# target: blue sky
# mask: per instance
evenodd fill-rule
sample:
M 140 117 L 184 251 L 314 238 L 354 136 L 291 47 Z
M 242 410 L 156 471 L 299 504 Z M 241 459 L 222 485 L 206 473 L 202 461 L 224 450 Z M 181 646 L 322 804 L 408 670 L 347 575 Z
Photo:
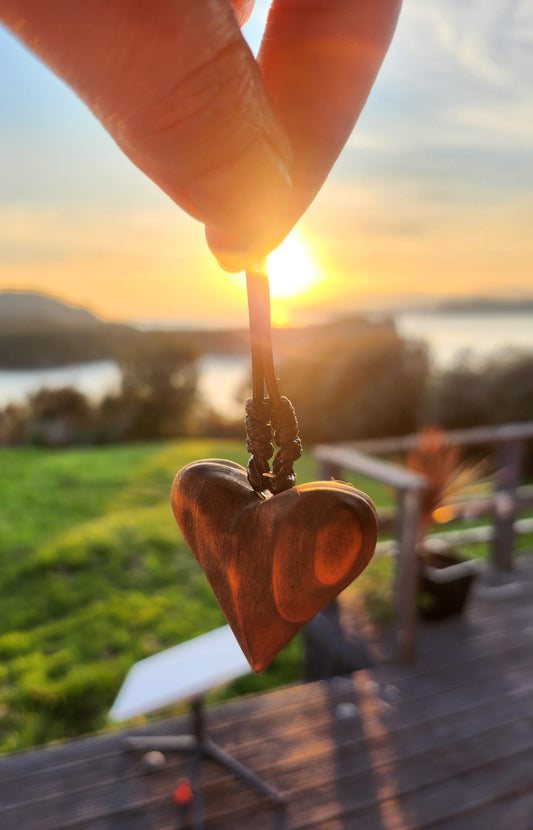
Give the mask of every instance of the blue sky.
M 533 3 L 521 0 L 405 0 L 396 36 L 362 117 L 326 185 L 300 225 L 326 275 L 325 288 L 309 302 L 329 310 L 391 303 L 410 296 L 433 296 L 450 293 L 532 295 L 533 256 Z M 202 228 L 177 208 L 123 156 L 83 104 L 7 32 L 0 29 L 0 288 L 36 288 L 94 308 L 101 315 L 118 319 L 167 317 L 237 321 L 246 316 L 242 285 L 221 273 L 205 247 Z M 253 49 L 257 47 L 268 4 L 260 1 L 246 32 Z M 211 309 L 206 297 L 217 298 Z

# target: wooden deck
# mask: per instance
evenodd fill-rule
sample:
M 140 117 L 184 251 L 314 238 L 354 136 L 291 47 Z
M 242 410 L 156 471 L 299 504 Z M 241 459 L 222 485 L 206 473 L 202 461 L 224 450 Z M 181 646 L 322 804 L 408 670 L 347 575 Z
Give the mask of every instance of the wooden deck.
M 496 589 L 480 583 L 463 621 L 421 627 L 419 656 L 414 666 L 384 665 L 346 677 L 244 698 L 210 709 L 210 735 L 224 748 L 288 797 L 287 828 L 333 830 L 419 830 L 430 827 L 436 830 L 533 830 L 533 556 L 518 561 L 513 581 Z M 168 755 L 164 769 L 146 774 L 139 753 L 124 750 L 124 732 L 9 756 L 0 763 L 0 828 L 9 830 L 174 830 L 181 826 L 171 796 L 179 777 L 188 774 L 188 757 Z M 211 762 L 204 763 L 204 787 L 207 830 L 265 830 L 275 826 L 271 804 Z M 186 718 L 154 724 L 145 732 L 164 734 L 188 731 Z

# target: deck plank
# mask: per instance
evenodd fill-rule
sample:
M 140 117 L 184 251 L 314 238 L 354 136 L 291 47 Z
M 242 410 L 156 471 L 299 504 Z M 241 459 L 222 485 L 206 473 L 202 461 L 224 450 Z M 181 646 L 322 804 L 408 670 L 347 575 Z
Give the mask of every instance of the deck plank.
M 488 826 L 532 830 L 533 821 L 533 556 L 519 563 L 515 577 L 500 589 L 480 585 L 462 620 L 422 627 L 420 655 L 413 667 L 385 664 L 344 677 L 243 698 L 209 708 L 209 732 L 221 746 L 289 797 L 288 830 L 423 830 L 477 830 Z M 150 724 L 140 730 L 124 730 L 6 757 L 0 761 L 0 827 L 4 830 L 177 830 L 177 813 L 170 796 L 179 778 L 189 773 L 188 757 L 169 753 L 163 770 L 147 775 L 139 752 L 125 751 L 125 734 L 180 734 L 188 732 L 188 716 Z M 204 792 L 207 830 L 268 830 L 274 826 L 272 806 L 212 762 L 204 763 Z

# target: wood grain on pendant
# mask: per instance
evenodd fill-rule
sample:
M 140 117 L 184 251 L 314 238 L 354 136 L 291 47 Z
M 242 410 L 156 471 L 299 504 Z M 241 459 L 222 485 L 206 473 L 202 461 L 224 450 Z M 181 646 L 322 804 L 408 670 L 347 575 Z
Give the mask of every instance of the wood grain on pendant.
M 264 670 L 276 655 L 318 611 L 360 574 L 372 557 L 377 539 L 377 520 L 375 508 L 369 497 L 347 484 L 335 481 L 304 484 L 263 500 L 250 487 L 245 469 L 232 461 L 212 460 L 193 461 L 176 475 L 172 490 L 173 511 L 188 546 L 204 571 L 222 610 L 252 668 L 257 672 Z

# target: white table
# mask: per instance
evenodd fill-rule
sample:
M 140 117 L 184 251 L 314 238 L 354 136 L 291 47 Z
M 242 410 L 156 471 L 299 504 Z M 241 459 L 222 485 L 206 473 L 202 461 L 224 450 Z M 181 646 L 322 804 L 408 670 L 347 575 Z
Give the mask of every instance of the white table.
M 252 671 L 239 646 L 230 627 L 226 625 L 142 660 L 132 666 L 109 713 L 110 720 L 122 721 L 203 695 L 215 687 L 229 682 Z
M 126 738 L 127 748 L 131 751 L 189 751 L 193 753 L 191 780 L 193 793 L 192 816 L 194 830 L 203 830 L 204 824 L 201 788 L 201 761 L 205 756 L 215 760 L 261 794 L 269 798 L 275 805 L 275 829 L 282 830 L 285 826 L 286 801 L 276 790 L 223 750 L 207 736 L 203 703 L 203 696 L 213 688 L 248 673 L 251 669 L 238 644 L 230 627 L 227 625 L 137 662 L 130 670 L 109 713 L 110 720 L 121 721 L 184 701 L 190 701 L 192 718 L 191 735 L 145 736 Z

